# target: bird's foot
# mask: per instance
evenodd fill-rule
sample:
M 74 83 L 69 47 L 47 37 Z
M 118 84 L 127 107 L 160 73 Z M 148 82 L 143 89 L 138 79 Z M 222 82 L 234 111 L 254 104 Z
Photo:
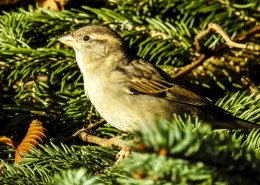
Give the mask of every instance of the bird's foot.
M 79 136 L 80 139 L 84 141 L 89 143 L 93 143 L 104 147 L 109 147 L 116 146 L 121 147 L 121 149 L 116 158 L 117 158 L 115 165 L 118 166 L 122 160 L 130 155 L 131 151 L 131 147 L 127 146 L 120 136 L 118 136 L 108 139 L 102 138 L 92 135 L 90 135 L 86 129 L 82 129 L 73 134 L 75 136 Z
M 124 145 L 126 146 L 122 146 L 122 148 L 119 153 L 118 153 L 116 157 L 117 159 L 115 163 L 116 167 L 117 166 L 127 157 L 131 154 L 131 147 Z

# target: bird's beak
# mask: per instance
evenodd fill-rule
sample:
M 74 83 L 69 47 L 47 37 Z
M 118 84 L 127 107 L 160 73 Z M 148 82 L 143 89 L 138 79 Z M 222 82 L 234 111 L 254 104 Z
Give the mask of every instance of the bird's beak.
M 59 41 L 64 44 L 70 46 L 74 48 L 77 48 L 77 42 L 75 38 L 70 34 L 68 35 L 66 35 L 58 39 L 58 41 Z

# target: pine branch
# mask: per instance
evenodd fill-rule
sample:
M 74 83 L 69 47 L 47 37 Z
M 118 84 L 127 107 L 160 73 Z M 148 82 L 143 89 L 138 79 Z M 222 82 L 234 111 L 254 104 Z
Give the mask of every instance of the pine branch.
M 226 1 L 210 1 L 206 0 L 190 1 L 175 0 L 173 1 L 155 0 L 132 1 L 133 0 L 96 2 L 95 7 L 88 7 L 82 2 L 81 9 L 73 9 L 60 12 L 51 10 L 37 9 L 30 7 L 10 12 L 2 12 L 0 19 L 0 95 L 0 134 L 19 140 L 25 135 L 28 125 L 32 119 L 40 119 L 54 144 L 47 144 L 38 149 L 32 149 L 32 153 L 26 155 L 21 165 L 12 164 L 13 159 L 13 150 L 0 146 L 0 158 L 5 161 L 0 166 L 0 184 L 56 184 L 60 181 L 64 184 L 69 184 L 73 182 L 95 184 L 173 184 L 238 184 L 259 184 L 259 172 L 257 168 L 259 161 L 259 134 L 257 130 L 249 131 L 212 131 L 210 127 L 198 121 L 187 118 L 181 119 L 177 117 L 173 123 L 163 122 L 154 130 L 148 130 L 139 134 L 141 144 L 137 145 L 133 143 L 136 147 L 133 156 L 129 158 L 118 168 L 110 168 L 114 162 L 117 150 L 93 146 L 82 146 L 83 143 L 76 138 L 68 139 L 83 126 L 87 127 L 101 119 L 84 93 L 83 80 L 75 60 L 74 51 L 56 42 L 57 38 L 80 27 L 90 24 L 99 24 L 109 26 L 123 36 L 126 41 L 139 55 L 165 69 L 173 75 L 192 62 L 196 56 L 196 49 L 193 44 L 194 38 L 199 32 L 205 29 L 209 22 L 216 22 L 237 42 L 260 44 L 257 26 L 259 24 L 257 10 L 260 2 L 252 0 L 241 3 L 234 0 Z M 256 89 L 259 85 L 259 57 L 257 52 L 247 52 L 226 47 L 225 41 L 215 34 L 203 38 L 204 47 L 214 51 L 215 48 L 220 48 L 214 56 L 206 60 L 200 67 L 196 68 L 182 78 L 182 83 L 197 89 L 200 93 L 216 100 L 232 92 L 237 92 L 218 101 L 217 105 L 231 111 L 235 116 L 259 123 L 259 94 L 242 93 L 237 91 L 243 89 Z M 106 124 L 89 131 L 92 135 L 109 138 L 119 135 L 120 131 Z M 66 145 L 60 145 L 60 141 L 66 140 Z

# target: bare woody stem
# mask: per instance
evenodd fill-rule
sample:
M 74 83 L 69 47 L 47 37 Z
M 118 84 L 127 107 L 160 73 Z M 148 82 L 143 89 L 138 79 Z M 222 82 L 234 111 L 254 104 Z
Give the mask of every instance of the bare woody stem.
M 183 68 L 180 72 L 175 75 L 174 74 L 174 78 L 179 78 L 183 76 L 195 68 L 200 65 L 206 60 L 211 57 L 217 55 L 221 52 L 229 47 L 232 48 L 247 49 L 253 51 L 260 51 L 260 45 L 254 44 L 256 45 L 252 45 L 237 43 L 243 41 L 250 36 L 253 36 L 260 32 L 260 27 L 258 26 L 255 27 L 247 33 L 237 37 L 232 41 L 225 31 L 217 24 L 215 23 L 209 23 L 207 29 L 199 33 L 194 39 L 194 43 L 198 57 L 196 60 L 189 65 Z M 213 32 L 218 33 L 224 39 L 226 43 L 218 48 L 213 49 L 208 53 L 207 53 L 203 50 L 203 46 L 201 43 L 202 39 L 208 35 L 212 33 Z

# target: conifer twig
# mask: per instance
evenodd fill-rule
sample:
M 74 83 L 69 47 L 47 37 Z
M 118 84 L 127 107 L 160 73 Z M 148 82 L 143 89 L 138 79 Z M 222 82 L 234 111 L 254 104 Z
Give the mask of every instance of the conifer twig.
M 92 124 L 93 123 L 90 124 L 86 130 L 89 131 L 95 129 L 100 126 L 104 124 L 105 123 L 107 122 L 103 119 L 101 119 L 101 120 L 97 122 Z
M 104 119 L 101 119 L 101 120 L 97 122 L 92 124 L 91 122 L 89 126 L 87 127 L 89 128 L 85 128 L 83 125 L 83 128 L 77 131 L 69 137 L 66 138 L 62 140 L 62 143 L 66 143 L 72 139 L 79 136 L 83 131 L 89 133 L 90 130 L 93 130 L 102 125 L 106 122 Z
M 260 32 L 260 27 L 258 26 L 255 27 L 246 33 L 233 39 L 235 41 L 232 41 L 225 31 L 217 24 L 215 23 L 209 23 L 207 29 L 201 32 L 194 38 L 194 42 L 196 50 L 196 54 L 197 53 L 199 57 L 193 62 L 189 65 L 185 67 L 179 72 L 175 75 L 174 74 L 174 78 L 179 78 L 183 76 L 195 68 L 200 65 L 209 58 L 217 55 L 228 47 L 233 47 L 242 49 L 246 49 L 254 51 L 260 51 L 260 45 L 254 44 L 256 45 L 249 45 L 245 44 L 237 43 L 239 41 L 243 41 L 250 36 L 254 35 Z M 212 32 L 213 31 L 221 35 L 222 37 L 226 42 L 225 44 L 217 48 L 215 48 L 209 51 L 205 51 L 205 49 L 201 44 L 201 40 L 206 36 Z
M 91 125 L 87 128 L 84 128 L 84 127 L 76 132 L 72 135 L 74 137 L 79 136 L 82 131 L 89 133 L 89 131 L 94 129 L 102 125 L 106 122 L 104 119 L 101 119 L 101 120 L 93 124 L 89 124 Z
M 197 52 L 200 52 L 202 48 L 200 41 L 206 36 L 212 32 L 216 32 L 217 33 L 225 40 L 227 45 L 230 47 L 238 48 L 242 49 L 246 49 L 254 51 L 256 51 L 260 50 L 260 46 L 258 45 L 251 45 L 239 43 L 236 42 L 231 40 L 227 33 L 217 24 L 215 23 L 209 23 L 207 29 L 201 32 L 195 37 L 194 42 Z
M 121 136 L 117 136 L 109 139 L 99 137 L 94 135 L 90 135 L 87 130 L 83 128 L 74 134 L 74 136 L 79 136 L 79 137 L 82 141 L 99 145 L 104 147 L 108 147 L 117 146 L 121 148 L 120 152 L 117 155 L 117 160 L 115 163 L 115 165 L 117 165 L 126 157 L 130 155 L 131 151 L 131 147 L 127 146 L 123 141 L 121 138 Z

